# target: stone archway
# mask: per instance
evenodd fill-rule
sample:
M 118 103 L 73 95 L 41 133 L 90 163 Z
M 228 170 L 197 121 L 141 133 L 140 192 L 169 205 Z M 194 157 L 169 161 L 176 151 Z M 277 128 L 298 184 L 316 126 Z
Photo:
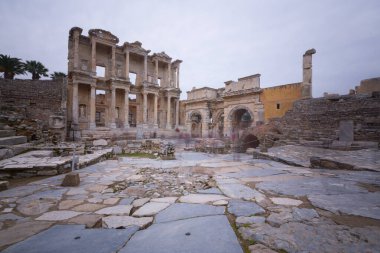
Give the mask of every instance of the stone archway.
M 202 137 L 202 114 L 196 111 L 190 114 L 191 130 L 191 137 L 194 138 L 198 138 Z
M 250 110 L 250 109 L 244 106 L 236 106 L 229 114 L 228 120 L 230 121 L 231 129 L 232 131 L 236 131 L 243 130 L 248 128 L 252 125 L 253 121 L 253 114 Z

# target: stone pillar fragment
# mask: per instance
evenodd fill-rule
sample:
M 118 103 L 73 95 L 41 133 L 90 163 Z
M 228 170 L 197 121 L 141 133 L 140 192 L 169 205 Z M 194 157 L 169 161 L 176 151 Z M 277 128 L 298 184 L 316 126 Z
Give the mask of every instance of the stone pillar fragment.
M 168 71 L 167 69 L 168 73 L 167 72 L 168 75 L 167 79 L 168 87 L 171 87 L 171 63 L 168 63 Z
M 112 87 L 111 90 L 111 100 L 110 117 L 110 128 L 116 128 L 115 118 L 115 114 L 116 98 L 116 91 L 115 87 Z
M 301 94 L 302 98 L 312 98 L 312 55 L 316 53 L 316 49 L 308 49 L 303 56 L 303 81 L 301 87 Z
M 90 102 L 90 129 L 95 129 L 96 127 L 95 119 L 96 109 L 96 85 L 94 84 L 91 85 Z
M 74 69 L 78 69 L 79 65 L 79 39 L 80 33 L 77 31 L 75 31 L 74 34 L 74 50 L 73 54 L 74 62 Z
M 178 64 L 177 68 L 176 83 L 176 88 L 179 88 L 179 77 L 180 71 L 180 67 Z

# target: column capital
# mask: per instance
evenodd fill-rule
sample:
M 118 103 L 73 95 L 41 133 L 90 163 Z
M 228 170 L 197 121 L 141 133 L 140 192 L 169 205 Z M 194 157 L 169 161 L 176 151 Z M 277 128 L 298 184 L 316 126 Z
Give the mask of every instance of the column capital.
M 91 88 L 96 88 L 96 84 L 94 83 L 92 83 L 90 84 Z

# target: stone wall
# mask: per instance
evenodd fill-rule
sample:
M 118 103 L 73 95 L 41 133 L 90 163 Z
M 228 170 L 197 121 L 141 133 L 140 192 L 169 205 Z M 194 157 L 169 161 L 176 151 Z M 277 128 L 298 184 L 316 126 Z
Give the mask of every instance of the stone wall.
M 66 135 L 66 98 L 67 88 L 66 79 L 54 80 L 12 80 L 0 79 L 0 122 L 4 123 L 12 127 L 16 130 L 16 135 L 24 135 L 28 137 L 28 140 L 51 139 L 55 136 L 59 139 L 64 139 Z
M 264 105 L 264 117 L 266 121 L 272 118 L 281 117 L 289 110 L 292 108 L 294 102 L 302 98 L 302 87 L 301 83 L 292 83 L 294 84 L 289 84 L 271 87 L 263 88 L 263 92 L 260 95 L 260 100 Z
M 284 117 L 270 121 L 282 131 L 281 141 L 287 143 L 299 143 L 311 141 L 316 141 L 328 146 L 334 141 L 350 141 L 341 138 L 348 135 L 354 136 L 352 141 L 365 141 L 380 142 L 380 93 L 376 92 L 371 95 L 349 95 L 310 99 L 296 101 L 293 106 L 293 109 L 287 112 Z M 350 125 L 352 125 L 351 133 L 349 133 L 350 129 Z M 342 129 L 348 132 L 343 134 Z

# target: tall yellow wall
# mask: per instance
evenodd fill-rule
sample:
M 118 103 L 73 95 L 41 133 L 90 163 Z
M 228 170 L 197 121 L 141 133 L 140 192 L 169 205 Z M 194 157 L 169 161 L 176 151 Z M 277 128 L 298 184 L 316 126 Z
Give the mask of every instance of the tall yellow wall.
M 286 112 L 292 108 L 294 101 L 301 99 L 301 83 L 292 83 L 294 84 L 289 84 L 278 86 L 271 87 L 262 89 L 264 90 L 260 95 L 260 100 L 264 106 L 264 116 L 265 120 L 278 117 L 282 117 Z M 280 104 L 280 109 L 277 109 L 277 104 Z

